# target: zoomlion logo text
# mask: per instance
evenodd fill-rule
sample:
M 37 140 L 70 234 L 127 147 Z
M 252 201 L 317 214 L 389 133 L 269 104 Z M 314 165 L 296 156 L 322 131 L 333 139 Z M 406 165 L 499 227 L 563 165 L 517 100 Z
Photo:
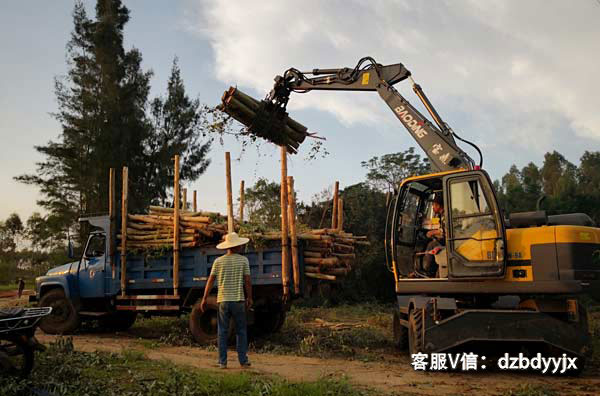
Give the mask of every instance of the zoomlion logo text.
M 428 133 L 423 128 L 423 122 L 419 122 L 410 115 L 404 106 L 399 106 L 393 109 L 398 116 L 412 132 L 420 138 L 423 138 Z

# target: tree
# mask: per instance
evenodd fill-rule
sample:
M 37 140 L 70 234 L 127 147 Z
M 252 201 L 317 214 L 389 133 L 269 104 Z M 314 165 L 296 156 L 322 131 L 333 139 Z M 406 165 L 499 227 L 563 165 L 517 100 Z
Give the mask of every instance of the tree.
M 156 99 L 152 107 L 152 122 L 147 114 L 151 72 L 141 70 L 142 55 L 136 48 L 125 50 L 123 32 L 129 17 L 129 11 L 120 0 L 97 0 L 95 19 L 89 18 L 82 3 L 76 2 L 73 14 L 74 28 L 67 46 L 69 72 L 66 76 L 56 79 L 55 92 L 58 103 L 58 111 L 54 116 L 61 124 L 62 132 L 57 140 L 36 148 L 44 157 L 34 174 L 18 176 L 16 180 L 40 187 L 43 198 L 37 202 L 55 219 L 61 221 L 60 228 L 66 230 L 74 225 L 80 213 L 105 212 L 108 207 L 108 168 L 129 167 L 129 207 L 131 211 L 143 211 L 150 203 L 166 196 L 166 190 L 172 186 L 172 156 L 178 150 L 184 157 L 181 176 L 182 180 L 193 180 L 206 169 L 209 161 L 205 158 L 211 144 L 199 142 L 200 127 L 207 128 L 205 120 L 199 121 L 199 102 L 190 100 L 186 95 L 176 62 L 174 63 L 166 100 Z
M 384 155 L 380 157 L 376 156 L 367 161 L 361 162 L 362 167 L 368 170 L 366 177 L 369 184 L 375 188 L 386 191 L 394 191 L 402 180 L 407 177 L 424 174 L 430 172 L 429 161 L 425 158 L 422 159 L 420 155 L 414 153 L 414 147 L 410 147 L 408 150 L 401 152 Z
M 17 249 L 19 245 L 20 240 L 23 235 L 24 229 L 23 224 L 18 214 L 12 213 L 4 222 L 0 223 L 0 251 L 3 253 L 14 253 Z
M 281 224 L 280 183 L 270 182 L 263 178 L 259 178 L 254 186 L 245 189 L 245 208 L 248 214 L 248 222 L 259 225 L 267 229 L 279 229 Z
M 152 157 L 159 163 L 166 164 L 170 162 L 175 154 L 179 154 L 181 163 L 180 176 L 181 180 L 195 180 L 206 170 L 211 161 L 206 157 L 211 147 L 212 138 L 203 143 L 201 138 L 206 136 L 206 131 L 202 128 L 209 114 L 208 108 L 202 107 L 198 99 L 191 100 L 186 93 L 177 58 L 174 58 L 167 90 L 167 98 L 155 98 L 151 104 L 151 116 L 155 134 L 149 144 Z M 151 187 L 156 193 L 156 197 L 164 201 L 167 197 L 165 186 L 173 186 L 173 167 L 165 166 L 159 166 L 151 169 Z

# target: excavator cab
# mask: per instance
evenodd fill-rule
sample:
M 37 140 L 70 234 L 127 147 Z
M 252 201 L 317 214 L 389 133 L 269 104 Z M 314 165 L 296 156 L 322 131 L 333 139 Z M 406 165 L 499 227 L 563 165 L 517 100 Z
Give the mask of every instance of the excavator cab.
M 453 171 L 408 178 L 401 183 L 399 192 L 390 204 L 386 240 L 388 247 L 388 257 L 391 261 L 397 280 L 409 280 L 417 278 L 434 278 L 450 280 L 487 279 L 503 279 L 506 266 L 504 251 L 506 246 L 504 226 L 490 179 L 486 172 L 479 170 L 474 171 Z M 438 228 L 444 229 L 437 248 L 432 250 L 427 249 L 432 238 L 427 236 L 429 231 Z M 433 197 L 438 194 L 443 195 L 443 212 L 440 217 L 435 217 L 432 208 Z M 425 271 L 424 265 L 427 255 L 433 255 L 436 266 L 434 273 Z

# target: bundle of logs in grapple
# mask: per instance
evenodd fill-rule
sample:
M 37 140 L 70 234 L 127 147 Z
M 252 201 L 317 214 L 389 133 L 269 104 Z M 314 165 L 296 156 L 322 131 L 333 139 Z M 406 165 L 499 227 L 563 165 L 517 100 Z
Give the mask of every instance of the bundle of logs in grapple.
M 150 206 L 149 213 L 140 215 L 132 214 L 128 215 L 126 236 L 128 249 L 151 249 L 167 247 L 172 247 L 174 242 L 174 209 L 155 206 Z M 214 221 L 221 216 L 217 213 L 180 211 L 180 235 L 179 239 L 181 248 L 211 245 L 218 243 L 227 232 L 226 224 L 218 224 Z M 122 233 L 117 237 L 122 240 Z
M 245 94 L 236 88 L 232 87 L 222 95 L 222 104 L 217 107 L 225 112 L 248 128 L 248 132 L 272 142 L 280 146 L 284 146 L 290 154 L 297 153 L 298 148 L 307 136 L 315 136 L 315 134 L 308 133 L 306 127 L 289 117 L 285 110 L 266 100 L 259 101 Z

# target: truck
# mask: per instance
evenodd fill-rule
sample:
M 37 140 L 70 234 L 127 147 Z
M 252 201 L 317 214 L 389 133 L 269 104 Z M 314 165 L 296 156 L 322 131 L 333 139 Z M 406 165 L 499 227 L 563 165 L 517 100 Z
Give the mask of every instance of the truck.
M 190 312 L 189 328 L 195 340 L 200 343 L 215 342 L 217 333 L 217 305 L 214 293 L 209 297 L 207 309 L 203 312 L 198 308 L 213 262 L 225 252 L 214 247 L 198 247 L 181 249 L 180 254 L 178 294 L 173 294 L 173 250 L 147 254 L 133 251 L 127 254 L 125 293 L 121 287 L 121 255 L 110 247 L 116 244 L 116 227 L 111 227 L 111 215 L 106 215 L 83 217 L 79 221 L 89 224 L 90 232 L 82 255 L 76 260 L 49 270 L 46 275 L 38 277 L 35 282 L 36 294 L 30 298 L 41 306 L 52 308 L 52 314 L 44 318 L 39 325 L 43 331 L 50 334 L 68 334 L 77 330 L 83 321 L 98 320 L 101 326 L 107 330 L 125 330 L 134 324 L 138 314 L 153 315 L 178 315 Z M 249 248 L 243 253 L 249 260 L 253 288 L 254 306 L 248 313 L 249 329 L 255 334 L 266 334 L 279 330 L 285 321 L 285 314 L 291 304 L 283 299 L 282 274 L 282 246 L 272 245 L 259 248 Z M 300 271 L 304 272 L 302 248 L 299 253 Z

